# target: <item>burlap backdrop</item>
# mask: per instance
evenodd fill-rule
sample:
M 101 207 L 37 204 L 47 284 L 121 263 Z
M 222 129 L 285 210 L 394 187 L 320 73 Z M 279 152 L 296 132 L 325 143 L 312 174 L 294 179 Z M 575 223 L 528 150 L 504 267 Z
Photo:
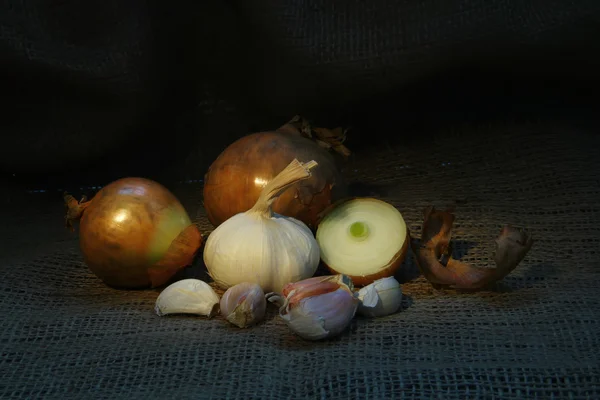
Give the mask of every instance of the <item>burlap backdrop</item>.
M 63 229 L 60 194 L 29 196 L 30 215 L 22 215 L 16 197 L 3 208 L 0 235 L 4 248 L 0 266 L 0 303 L 2 307 L 0 394 L 1 398 L 36 398 L 321 399 L 437 398 L 442 399 L 594 399 L 600 397 L 598 351 L 600 345 L 597 259 L 600 217 L 598 205 L 599 136 L 566 128 L 526 127 L 495 130 L 493 143 L 476 133 L 432 134 L 430 149 L 410 145 L 381 148 L 376 152 L 359 154 L 347 173 L 355 179 L 377 183 L 376 194 L 401 209 L 414 235 L 418 238 L 422 207 L 456 205 L 456 254 L 481 266 L 488 263 L 493 240 L 502 224 L 511 223 L 529 227 L 537 242 L 518 269 L 493 290 L 474 294 L 436 292 L 416 273 L 412 256 L 404 263 L 404 307 L 399 314 L 377 320 L 357 319 L 348 332 L 333 340 L 316 343 L 301 341 L 271 311 L 265 323 L 244 331 L 231 326 L 221 318 L 157 317 L 152 310 L 158 291 L 131 292 L 107 289 L 83 264 L 75 236 Z M 199 184 L 171 185 L 205 234 L 211 229 L 202 210 Z M 202 266 L 198 262 L 181 276 L 205 278 Z
M 598 1 L 378 1 L 279 1 L 146 3 L 140 1 L 64 2 L 4 2 L 0 8 L 0 46 L 3 107 L 0 161 L 7 179 L 0 192 L 0 397 L 4 399 L 200 399 L 595 399 L 600 397 L 598 272 L 600 137 L 580 125 L 578 115 L 586 104 L 585 96 L 596 83 L 593 56 L 598 53 Z M 301 341 L 271 311 L 265 323 L 248 330 L 235 329 L 220 318 L 157 317 L 152 310 L 159 291 L 115 291 L 104 286 L 82 263 L 76 235 L 63 228 L 62 189 L 78 196 L 123 175 L 155 177 L 175 192 L 206 235 L 211 229 L 202 210 L 200 180 L 207 166 L 228 142 L 252 130 L 276 127 L 298 112 L 326 126 L 351 123 L 355 128 L 348 143 L 357 155 L 343 171 L 360 192 L 387 200 L 399 208 L 418 239 L 424 206 L 456 206 L 455 254 L 481 266 L 488 264 L 493 240 L 504 223 L 529 227 L 537 242 L 518 269 L 492 290 L 471 294 L 435 291 L 418 275 L 411 255 L 403 266 L 404 305 L 400 313 L 380 320 L 356 319 L 348 332 L 335 339 L 317 343 Z M 532 108 L 565 121 L 527 124 Z M 200 261 L 179 276 L 206 278 Z M 36 184 L 29 193 L 16 183 Z M 459 79 L 472 80 L 468 89 Z
M 67 180 L 87 180 L 101 168 L 104 181 L 120 175 L 151 175 L 196 146 L 211 160 L 231 139 L 248 131 L 271 128 L 295 114 L 303 114 L 324 124 L 360 124 L 353 120 L 382 95 L 395 94 L 400 103 L 396 111 L 404 119 L 418 115 L 423 120 L 455 103 L 458 116 L 474 106 L 462 103 L 467 92 L 464 81 L 449 90 L 445 83 L 473 79 L 475 106 L 486 102 L 491 109 L 499 106 L 494 99 L 515 93 L 526 94 L 522 106 L 528 109 L 537 104 L 556 106 L 599 85 L 596 78 L 600 63 L 600 3 L 595 0 L 560 1 L 538 0 L 470 0 L 280 1 L 203 1 L 181 0 L 176 5 L 138 0 L 47 1 L 31 0 L 26 2 L 8 1 L 0 6 L 0 48 L 1 116 L 0 166 L 9 181 L 34 173 L 39 183 L 49 174 L 67 173 Z M 203 123 L 206 116 L 225 104 L 243 114 L 239 130 L 215 130 Z M 375 121 L 368 117 L 361 123 L 370 128 Z M 364 136 L 371 139 L 378 132 L 371 129 Z

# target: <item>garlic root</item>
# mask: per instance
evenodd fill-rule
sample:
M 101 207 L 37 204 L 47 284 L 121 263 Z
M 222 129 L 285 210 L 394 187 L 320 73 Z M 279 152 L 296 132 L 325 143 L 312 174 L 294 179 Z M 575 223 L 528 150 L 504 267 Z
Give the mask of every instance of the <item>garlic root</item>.
M 515 269 L 533 245 L 533 238 L 525 231 L 508 225 L 504 226 L 495 242 L 496 249 L 494 257 L 496 268 L 484 268 L 476 267 L 451 258 L 451 231 L 455 217 L 450 211 L 438 211 L 431 205 L 424 210 L 424 219 L 420 246 L 413 244 L 412 249 L 416 257 L 418 267 L 426 279 L 435 287 L 442 287 L 446 286 L 456 289 L 481 289 L 503 278 Z

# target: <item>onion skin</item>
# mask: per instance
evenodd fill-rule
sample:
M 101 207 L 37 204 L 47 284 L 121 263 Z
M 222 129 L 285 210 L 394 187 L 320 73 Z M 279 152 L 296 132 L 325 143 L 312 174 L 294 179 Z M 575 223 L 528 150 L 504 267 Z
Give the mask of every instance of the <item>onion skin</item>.
M 331 154 L 313 141 L 303 136 L 296 126 L 289 123 L 276 130 L 251 134 L 236 141 L 223 151 L 206 172 L 203 192 L 205 209 L 209 220 L 216 227 L 234 215 L 248 210 L 254 206 L 264 185 L 273 178 L 296 158 L 301 162 L 315 161 L 319 164 L 312 172 L 312 176 L 308 179 L 297 183 L 281 194 L 273 203 L 273 211 L 279 214 L 299 219 L 312 229 L 315 229 L 319 213 L 332 203 L 346 195 L 347 187 Z
M 354 275 L 344 272 L 336 271 L 321 259 L 321 264 L 329 270 L 333 275 L 342 274 L 350 277 L 355 287 L 360 288 L 368 285 L 379 279 L 389 277 L 397 277 L 401 266 L 405 259 L 409 248 L 409 244 L 411 240 L 410 233 L 407 225 L 406 230 L 406 238 L 401 248 L 379 272 L 368 275 Z M 339 200 L 322 211 L 317 218 L 318 223 L 330 212 L 337 207 L 349 201 L 358 199 L 365 200 L 368 198 L 354 197 L 349 197 Z
M 177 198 L 164 187 L 156 182 L 142 178 L 125 178 L 113 182 L 103 188 L 88 202 L 76 202 L 72 196 L 65 194 L 65 202 L 68 208 L 66 221 L 69 227 L 74 220 L 80 219 L 79 229 L 80 247 L 86 266 L 108 286 L 125 289 L 140 289 L 165 285 L 180 269 L 192 263 L 202 241 L 202 236 Z
M 421 241 L 419 245 L 413 244 L 412 248 L 420 271 L 435 289 L 482 290 L 501 280 L 514 270 L 530 250 L 534 242 L 531 234 L 525 230 L 509 225 L 504 226 L 495 241 L 494 268 L 474 266 L 452 258 L 451 236 L 455 216 L 451 210 L 442 211 L 436 210 L 434 206 L 429 206 L 423 211 L 424 217 Z

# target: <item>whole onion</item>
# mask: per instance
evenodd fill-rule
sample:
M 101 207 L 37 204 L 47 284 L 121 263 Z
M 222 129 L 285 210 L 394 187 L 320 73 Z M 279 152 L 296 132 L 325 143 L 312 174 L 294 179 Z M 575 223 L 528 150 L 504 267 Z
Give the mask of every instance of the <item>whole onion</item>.
M 309 179 L 296 183 L 285 191 L 273 203 L 273 211 L 279 214 L 299 219 L 312 229 L 316 228 L 319 213 L 334 202 L 346 196 L 347 187 L 332 155 L 315 141 L 306 137 L 307 124 L 305 120 L 297 117 L 277 130 L 256 133 L 245 136 L 228 146 L 213 163 L 206 174 L 203 192 L 205 209 L 209 220 L 216 227 L 234 215 L 249 210 L 256 202 L 263 187 L 295 159 L 304 162 L 315 160 L 318 164 Z M 344 147 L 340 144 L 336 147 Z M 324 141 L 319 142 L 326 145 Z
M 176 197 L 162 185 L 144 178 L 125 178 L 113 182 L 102 188 L 89 202 L 84 199 L 79 202 L 70 195 L 65 193 L 65 202 L 67 206 L 66 226 L 73 228 L 72 224 L 74 220 L 80 219 L 79 233 L 81 250 L 86 264 L 105 284 L 116 288 L 137 289 L 160 286 L 166 283 L 181 269 L 192 262 L 202 242 L 202 237 L 197 227 L 191 221 L 186 211 Z

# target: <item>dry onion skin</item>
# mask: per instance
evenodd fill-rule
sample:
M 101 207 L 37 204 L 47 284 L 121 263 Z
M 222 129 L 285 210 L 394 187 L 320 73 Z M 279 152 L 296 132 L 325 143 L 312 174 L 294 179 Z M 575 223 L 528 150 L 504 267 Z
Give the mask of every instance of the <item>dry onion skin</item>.
M 331 207 L 324 215 L 318 226 L 316 238 L 321 250 L 321 260 L 328 269 L 335 274 L 343 274 L 349 276 L 357 287 L 368 285 L 378 279 L 394 276 L 406 256 L 409 242 L 409 231 L 402 215 L 393 205 L 375 198 L 354 198 L 339 202 Z
M 449 210 L 445 211 L 436 210 L 432 205 L 424 210 L 424 218 L 421 241 L 419 245 L 413 243 L 413 249 L 419 269 L 426 279 L 436 288 L 440 289 L 446 287 L 457 289 L 475 290 L 484 288 L 502 279 L 515 269 L 531 248 L 533 244 L 532 236 L 524 230 L 505 224 L 495 242 L 495 250 L 494 259 L 496 268 L 484 268 L 473 266 L 452 258 L 451 239 L 452 228 L 455 217 Z
M 165 285 L 181 268 L 191 264 L 202 242 L 202 236 L 197 227 L 191 221 L 185 209 L 179 201 L 168 189 L 156 182 L 142 178 L 122 178 L 102 188 L 89 202 L 85 197 L 80 202 L 66 192 L 64 198 L 67 209 L 66 225 L 73 230 L 73 222 L 79 220 L 79 228 L 80 248 L 86 264 L 94 274 L 110 287 L 129 289 L 140 289 Z
M 302 117 L 296 117 L 275 131 L 260 132 L 244 136 L 227 147 L 212 164 L 205 175 L 203 193 L 204 205 L 209 221 L 216 227 L 233 216 L 251 209 L 258 199 L 263 188 L 293 160 L 297 159 L 301 162 L 316 161 L 319 166 L 312 171 L 311 178 L 288 187 L 273 203 L 273 212 L 298 219 L 314 230 L 319 213 L 333 203 L 346 196 L 347 187 L 333 157 L 325 146 L 328 141 L 333 149 L 345 155 L 349 151 L 341 144 L 340 133 L 322 128 L 313 128 Z

